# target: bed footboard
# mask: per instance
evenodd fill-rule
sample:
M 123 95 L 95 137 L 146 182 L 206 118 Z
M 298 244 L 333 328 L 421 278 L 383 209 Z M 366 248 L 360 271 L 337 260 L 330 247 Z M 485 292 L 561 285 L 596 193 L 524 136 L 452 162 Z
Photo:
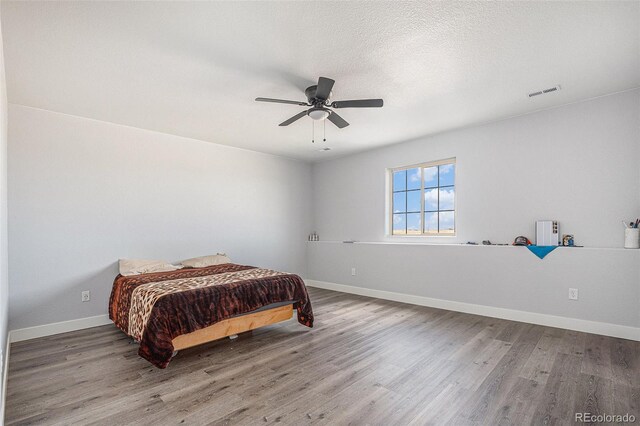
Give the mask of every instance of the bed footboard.
M 200 329 L 190 333 L 178 336 L 172 340 L 175 352 L 180 350 L 234 335 L 261 327 L 290 319 L 293 315 L 293 305 L 291 304 L 249 314 L 224 320 L 205 328 Z

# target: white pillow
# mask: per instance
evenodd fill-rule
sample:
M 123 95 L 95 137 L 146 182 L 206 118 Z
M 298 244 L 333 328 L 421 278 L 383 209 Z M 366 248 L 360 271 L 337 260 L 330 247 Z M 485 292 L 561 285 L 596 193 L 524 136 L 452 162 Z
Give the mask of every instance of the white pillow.
M 176 270 L 181 268 L 180 266 L 176 266 L 161 260 L 130 259 L 119 259 L 119 271 L 121 275 L 126 276 L 157 272 L 163 272 Z
M 223 253 L 219 253 L 214 255 L 198 257 L 185 260 L 181 262 L 182 265 L 188 267 L 204 267 L 222 264 L 231 263 L 230 257 Z

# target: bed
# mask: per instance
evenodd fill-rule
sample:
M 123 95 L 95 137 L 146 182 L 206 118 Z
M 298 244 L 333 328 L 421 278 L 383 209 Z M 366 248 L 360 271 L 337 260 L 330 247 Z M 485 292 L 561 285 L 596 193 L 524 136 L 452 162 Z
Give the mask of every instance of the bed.
M 249 266 L 227 263 L 203 268 L 187 268 L 166 272 L 148 273 L 130 276 L 119 275 L 115 278 L 109 303 L 109 316 L 116 326 L 140 344 L 139 355 L 157 367 L 166 369 L 175 351 L 285 320 L 290 319 L 295 308 L 300 323 L 308 327 L 313 327 L 313 314 L 310 300 L 303 281 L 298 275 Z

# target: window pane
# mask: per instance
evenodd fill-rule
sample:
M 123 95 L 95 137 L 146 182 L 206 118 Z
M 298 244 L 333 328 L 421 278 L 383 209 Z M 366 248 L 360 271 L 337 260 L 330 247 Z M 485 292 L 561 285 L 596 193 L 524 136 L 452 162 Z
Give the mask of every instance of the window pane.
M 420 171 L 419 167 L 414 169 L 410 169 L 406 171 L 407 173 L 407 189 L 410 190 L 417 189 L 421 189 L 420 175 Z
M 424 232 L 427 233 L 432 232 L 434 233 L 438 231 L 438 214 L 439 213 L 436 212 L 432 213 L 425 213 L 424 218 L 425 216 L 424 225 Z
M 455 164 L 447 164 L 439 166 L 439 186 L 447 186 L 454 185 L 455 175 Z
M 423 169 L 424 184 L 425 188 L 436 187 L 438 186 L 438 166 L 433 166 L 435 167 L 431 167 Z
M 419 234 L 421 233 L 421 229 L 420 218 L 421 214 L 419 213 L 409 213 L 411 214 L 407 214 L 407 234 Z
M 424 167 L 420 166 L 392 173 L 392 235 L 448 234 L 455 234 L 455 212 L 456 206 L 455 195 L 455 163 Z
M 421 212 L 421 198 L 420 200 L 421 192 L 419 189 L 414 191 L 409 191 L 405 194 L 407 194 L 407 212 Z
M 453 187 L 439 188 L 439 210 L 454 210 L 455 191 Z
M 393 217 L 393 234 L 405 234 L 406 232 L 406 219 L 405 214 L 394 214 Z
M 454 212 L 439 212 L 440 219 L 439 225 L 440 233 L 454 233 Z
M 394 172 L 393 175 L 393 191 L 407 190 L 406 189 L 406 171 L 402 171 Z
M 396 213 L 401 212 L 405 212 L 406 210 L 406 192 L 399 192 L 393 194 L 393 212 Z
M 424 207 L 425 211 L 437 211 L 438 209 L 438 189 L 436 188 L 432 188 L 434 189 L 425 190 L 425 203 Z

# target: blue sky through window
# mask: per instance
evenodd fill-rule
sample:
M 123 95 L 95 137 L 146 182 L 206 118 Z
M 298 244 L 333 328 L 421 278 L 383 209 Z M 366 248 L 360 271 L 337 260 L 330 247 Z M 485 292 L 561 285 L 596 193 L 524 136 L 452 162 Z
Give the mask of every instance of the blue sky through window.
M 418 167 L 393 172 L 392 177 L 393 194 L 392 199 L 392 230 L 393 234 L 408 234 L 439 233 L 450 234 L 455 232 L 455 163 L 420 168 Z

